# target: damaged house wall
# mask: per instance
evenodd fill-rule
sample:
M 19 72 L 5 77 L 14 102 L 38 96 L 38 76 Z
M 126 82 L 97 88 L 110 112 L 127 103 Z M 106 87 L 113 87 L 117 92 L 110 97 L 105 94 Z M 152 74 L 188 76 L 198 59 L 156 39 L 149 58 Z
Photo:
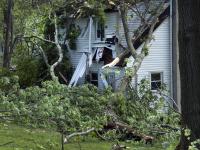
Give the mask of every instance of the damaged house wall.
M 118 21 L 118 15 L 120 15 L 116 12 L 109 12 L 111 13 L 106 13 L 106 18 L 104 28 L 105 33 L 105 37 L 102 42 L 100 38 L 97 38 L 97 21 L 94 17 L 93 19 L 92 30 L 92 36 L 91 40 L 92 46 L 92 51 L 94 52 L 93 61 L 89 69 L 89 73 L 93 74 L 96 73 L 97 73 L 98 77 L 98 87 L 103 90 L 104 86 L 103 82 L 100 76 L 100 71 L 103 65 L 105 65 L 106 60 L 109 59 L 110 59 L 111 60 L 106 63 L 108 63 L 114 59 L 116 55 L 116 46 L 112 44 L 105 44 L 105 38 L 109 38 L 113 36 L 116 36 L 118 31 L 117 27 Z M 75 69 L 79 62 L 82 54 L 86 52 L 87 52 L 88 48 L 89 33 L 81 33 L 79 37 L 77 38 L 76 45 L 77 49 L 75 50 L 70 50 L 70 57 L 72 64 L 74 68 Z M 98 62 L 94 59 L 96 56 L 95 52 L 98 47 L 106 47 L 108 48 L 104 48 L 104 53 L 110 52 L 112 54 L 111 59 L 110 58 L 110 56 L 106 58 L 105 59 L 105 60 L 102 59 Z M 83 31 L 87 32 L 86 27 L 87 29 L 88 22 L 88 18 L 82 18 L 76 21 L 76 25 L 80 27 L 81 31 Z M 86 77 L 84 73 L 84 76 L 79 79 L 77 84 L 82 84 L 86 81 Z M 115 75 L 116 80 L 118 80 L 119 77 Z M 122 70 L 124 69 L 122 68 L 121 68 Z
M 166 83 L 168 89 L 171 90 L 171 62 L 170 35 L 170 21 L 169 17 L 164 20 L 154 32 L 154 40 L 151 41 L 150 45 L 151 45 L 150 49 L 149 54 L 144 60 L 141 66 L 135 79 L 133 79 L 133 84 L 136 85 L 140 82 L 140 80 L 144 78 L 151 79 L 151 73 L 161 73 L 162 75 L 161 79 L 163 83 Z M 105 38 L 114 35 L 117 37 L 119 43 L 126 46 L 126 42 L 125 40 L 123 28 L 119 12 L 110 12 L 106 14 L 106 19 L 104 28 L 105 34 Z M 88 32 L 84 37 L 82 32 L 76 42 L 77 46 L 77 50 L 71 50 L 70 55 L 71 61 L 74 68 L 75 69 L 79 62 L 82 54 L 86 52 L 88 48 L 88 42 L 89 36 Z M 107 51 L 111 51 L 114 58 L 121 50 L 116 42 L 114 45 L 105 44 L 105 40 L 104 42 L 97 38 L 97 24 L 95 18 L 92 25 L 92 31 L 91 35 L 92 35 L 91 41 L 92 45 L 92 50 L 95 54 L 96 47 L 108 47 Z M 95 61 L 93 57 L 93 62 L 89 68 L 89 73 L 97 73 L 98 77 L 98 87 L 103 90 L 104 84 L 100 74 L 102 65 L 103 66 L 105 62 L 100 60 L 99 62 Z M 117 68 L 119 73 L 118 73 L 113 76 L 112 70 L 110 76 L 111 80 L 116 82 L 115 87 L 116 89 L 120 85 L 119 82 L 124 73 L 124 67 L 117 67 L 112 69 L 113 70 Z M 137 29 L 140 24 L 140 20 L 135 16 L 129 12 L 130 19 L 128 23 L 131 30 L 133 33 Z M 76 23 L 81 29 L 83 32 L 87 28 L 88 22 L 88 18 L 82 18 L 78 20 L 77 19 Z M 85 83 L 86 76 L 85 75 L 79 79 L 77 84 L 81 84 Z M 95 81 L 96 75 L 93 74 L 94 80 Z M 141 49 L 139 46 L 138 51 Z M 131 61 L 132 57 L 128 60 Z M 129 64 L 126 65 L 129 66 Z

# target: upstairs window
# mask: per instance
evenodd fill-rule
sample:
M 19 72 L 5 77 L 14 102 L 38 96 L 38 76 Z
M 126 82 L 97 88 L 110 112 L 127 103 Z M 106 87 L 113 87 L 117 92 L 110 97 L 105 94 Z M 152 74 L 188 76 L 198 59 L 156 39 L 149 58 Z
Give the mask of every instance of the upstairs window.
M 97 24 L 96 30 L 97 28 L 96 32 L 96 36 L 98 40 L 99 38 L 102 42 L 103 41 L 105 37 L 105 33 L 104 24 L 99 22 Z
M 161 88 L 163 80 L 162 82 L 162 80 L 163 76 L 162 78 L 163 74 L 161 73 L 151 73 L 151 90 L 157 90 Z

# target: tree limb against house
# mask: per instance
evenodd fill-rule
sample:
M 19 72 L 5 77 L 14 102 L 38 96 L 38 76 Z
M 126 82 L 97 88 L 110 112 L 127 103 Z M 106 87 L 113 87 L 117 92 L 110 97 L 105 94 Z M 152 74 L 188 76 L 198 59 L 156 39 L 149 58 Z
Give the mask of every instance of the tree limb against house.
M 129 2 L 125 1 L 108 1 L 109 3 L 108 8 L 105 8 L 105 12 L 104 12 L 107 17 L 104 23 L 98 23 L 98 16 L 90 15 L 89 17 L 93 19 L 92 23 L 91 22 L 86 24 L 83 21 L 87 19 L 81 18 L 77 19 L 74 24 L 82 29 L 80 30 L 84 32 L 80 34 L 76 41 L 77 49 L 70 51 L 72 62 L 74 62 L 74 68 L 76 68 L 71 80 L 68 86 L 74 86 L 77 84 L 81 84 L 85 81 L 97 81 L 95 84 L 102 89 L 103 86 L 107 87 L 112 84 L 120 84 L 118 83 L 114 83 L 116 81 L 111 81 L 108 83 L 106 78 L 116 78 L 112 80 L 121 80 L 123 75 L 124 81 L 135 76 L 141 65 L 145 57 L 149 54 L 150 43 L 154 38 L 153 33 L 158 26 L 167 18 L 167 12 L 169 8 L 169 3 L 166 1 L 149 1 L 148 3 L 145 1 L 133 1 Z M 131 67 L 128 68 L 130 73 L 128 79 L 125 75 L 122 70 L 126 67 L 125 62 L 131 55 L 135 60 L 131 63 Z M 120 71 L 121 77 L 116 77 L 119 76 L 114 73 L 114 77 L 107 77 L 106 72 L 112 72 L 116 69 L 116 65 Z M 81 54 L 83 54 L 80 58 L 80 62 L 76 62 L 75 57 Z M 92 68 L 96 66 L 96 70 L 99 70 L 95 76 L 95 69 Z M 133 27 L 130 27 L 130 24 L 134 24 L 138 24 Z M 100 58 L 97 59 L 98 54 L 100 54 Z M 88 36 L 91 35 L 92 39 Z M 139 47 L 142 50 L 138 50 Z M 103 62 L 103 65 L 100 64 Z M 111 20 L 113 21 L 111 24 Z M 92 28 L 88 28 L 92 26 Z
M 132 8 L 131 11 L 132 9 L 135 13 L 133 6 L 136 6 L 135 8 L 138 12 L 137 6 L 135 2 L 132 6 L 128 6 L 130 5 L 125 3 L 125 2 L 120 1 L 119 8 L 119 12 L 120 12 L 124 30 L 126 41 L 128 46 L 126 50 L 119 55 L 110 63 L 103 66 L 103 68 L 110 67 L 114 67 L 120 60 L 124 58 L 127 53 L 131 53 L 132 57 L 136 60 L 133 62 L 132 71 L 132 76 L 134 77 L 137 72 L 143 60 L 148 53 L 148 45 L 153 38 L 152 36 L 154 29 L 155 26 L 158 20 L 158 17 L 162 11 L 163 11 L 165 2 L 164 1 L 157 7 L 155 11 L 155 15 L 151 17 L 151 19 L 148 18 L 148 20 L 143 21 L 141 25 L 140 26 L 141 28 L 141 32 L 140 30 L 137 36 L 137 34 L 131 35 L 128 25 L 127 18 L 128 18 L 127 15 L 128 8 Z M 140 36 L 139 34 L 143 32 L 142 30 L 147 28 L 150 27 L 149 32 L 144 41 L 143 47 L 141 52 L 140 53 L 140 54 L 137 53 L 135 47 L 134 49 L 133 43 L 135 38 Z M 142 21 L 146 17 L 140 17 L 142 16 L 138 15 Z M 148 11 L 147 9 L 146 11 Z M 139 12 L 138 14 L 140 14 Z

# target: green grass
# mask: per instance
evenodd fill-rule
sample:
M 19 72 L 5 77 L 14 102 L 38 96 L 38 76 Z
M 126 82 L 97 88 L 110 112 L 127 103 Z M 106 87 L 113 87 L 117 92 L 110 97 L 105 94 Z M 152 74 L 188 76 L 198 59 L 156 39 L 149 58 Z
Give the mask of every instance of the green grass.
M 61 148 L 61 137 L 59 133 L 53 131 L 49 131 L 40 129 L 30 129 L 10 124 L 1 124 L 0 122 L 0 150 L 60 150 Z M 79 143 L 74 141 L 65 145 L 65 150 L 79 150 L 81 146 L 81 150 L 110 150 L 112 145 L 115 143 L 110 142 L 100 141 L 97 139 L 89 137 L 90 138 L 86 137 Z M 163 149 L 161 145 L 162 144 L 157 143 L 152 146 L 150 145 L 146 145 L 142 143 L 122 143 L 130 147 L 130 150 L 161 150 Z

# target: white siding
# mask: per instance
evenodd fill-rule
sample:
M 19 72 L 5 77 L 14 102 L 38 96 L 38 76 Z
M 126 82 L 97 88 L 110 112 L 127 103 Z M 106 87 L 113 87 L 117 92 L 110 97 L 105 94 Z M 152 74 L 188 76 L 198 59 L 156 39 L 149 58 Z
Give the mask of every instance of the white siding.
M 77 39 L 76 42 L 76 48 L 77 46 L 76 51 L 79 52 L 87 52 L 87 50 L 89 46 L 89 27 L 87 31 L 87 26 L 89 23 L 88 24 L 89 18 L 83 18 L 81 19 L 80 19 L 76 21 L 76 26 L 77 24 L 80 28 L 82 33 L 80 35 Z M 92 38 L 92 44 L 95 40 L 95 32 L 96 34 L 95 30 L 96 26 L 95 28 L 95 22 L 93 19 L 92 30 L 92 35 L 91 40 Z M 82 34 L 85 33 L 87 34 Z M 83 36 L 84 35 L 86 36 Z
M 133 35 L 133 32 L 140 26 L 141 20 L 132 10 L 129 10 L 128 13 L 127 17 L 129 30 L 131 35 Z M 124 46 L 128 45 L 126 43 L 124 32 L 123 24 L 120 16 L 118 20 L 118 24 L 119 32 L 118 30 L 119 38 L 119 39 L 122 45 L 123 44 Z M 141 6 L 137 9 L 140 9 L 141 11 L 145 9 Z
M 137 74 L 137 79 L 137 83 L 139 83 L 141 79 L 145 78 L 150 79 L 150 73 L 153 72 L 162 72 L 163 74 L 163 79 L 164 83 L 166 83 L 169 90 L 170 90 L 171 82 L 171 65 L 172 59 L 171 61 L 170 40 L 170 22 L 168 17 L 158 28 L 157 28 L 153 35 L 155 40 L 153 40 L 150 44 L 151 46 L 149 50 L 149 54 L 144 60 Z M 126 45 L 123 28 L 121 20 L 118 13 L 116 12 L 114 13 L 107 13 L 106 16 L 105 30 L 105 34 L 111 34 L 115 33 L 120 36 L 120 39 L 124 45 Z M 70 56 L 72 64 L 74 68 L 76 67 L 79 61 L 80 57 L 84 51 L 85 48 L 88 48 L 88 35 L 86 35 L 85 38 L 78 37 L 77 42 L 77 50 L 70 52 Z M 139 26 L 140 22 L 140 21 L 137 17 L 133 16 L 129 22 L 129 26 L 132 32 L 133 31 Z M 81 27 L 82 31 L 87 25 L 88 18 L 85 18 L 78 21 L 77 20 L 77 24 Z M 96 42 L 96 28 L 95 19 L 93 23 L 92 34 L 92 42 Z M 95 71 L 99 72 L 100 67 L 101 68 L 102 64 L 94 64 L 90 67 L 90 71 Z M 103 84 L 101 80 L 99 82 L 99 88 L 101 89 L 103 88 Z M 84 83 L 84 78 L 79 80 L 79 84 Z M 121 74 L 116 78 L 118 78 L 123 74 Z M 138 50 L 138 52 L 141 48 L 141 46 Z M 133 61 L 133 58 L 129 59 Z M 136 80 L 133 80 L 133 82 L 136 82 Z M 119 85 L 119 82 L 115 84 Z M 129 16 L 131 15 L 129 11 Z
M 171 67 L 172 59 L 171 61 L 170 42 L 170 21 L 168 17 L 156 30 L 153 35 L 155 40 L 152 40 L 150 44 L 149 55 L 145 57 L 140 68 L 137 73 L 137 81 L 138 83 L 143 79 L 145 78 L 150 79 L 150 73 L 153 72 L 162 72 L 163 74 L 163 80 L 169 90 L 171 90 Z M 129 58 L 129 64 L 127 65 L 130 65 L 133 60 L 133 58 Z M 138 50 L 139 51 L 141 50 L 141 46 Z
M 116 12 L 112 12 L 114 13 L 107 13 L 106 15 L 105 30 L 105 34 L 116 34 L 117 28 L 118 13 Z
M 78 37 L 76 43 L 76 50 L 73 50 L 69 52 L 72 65 L 74 69 L 75 69 L 78 63 L 83 52 L 86 52 L 88 48 L 89 42 L 89 35 L 88 33 L 84 36 L 80 36 L 84 34 L 82 34 Z M 116 33 L 117 17 L 117 13 L 115 12 L 113 13 L 107 13 L 106 15 L 105 30 L 105 34 L 114 34 Z M 86 18 L 82 18 L 76 21 L 76 25 L 80 27 L 81 31 L 85 31 L 87 32 L 86 27 L 87 29 L 88 21 L 90 19 Z M 92 32 L 92 43 L 96 42 L 97 41 L 96 36 L 96 23 L 95 19 L 93 19 Z M 97 73 L 99 69 L 102 64 L 101 65 L 97 65 L 93 64 L 90 68 L 91 72 L 92 71 L 96 70 Z M 84 77 L 78 81 L 79 84 L 84 83 Z M 101 80 L 99 84 L 100 88 L 103 88 L 103 85 Z
M 72 64 L 73 70 L 73 74 L 75 70 L 77 65 L 78 65 L 79 62 L 82 55 L 82 53 L 80 52 L 75 51 L 77 50 L 72 50 L 69 52 L 70 58 L 70 60 Z M 85 77 L 85 75 L 82 75 L 84 76 L 80 79 L 79 79 L 77 84 L 81 84 L 84 83 L 85 79 L 84 81 Z

